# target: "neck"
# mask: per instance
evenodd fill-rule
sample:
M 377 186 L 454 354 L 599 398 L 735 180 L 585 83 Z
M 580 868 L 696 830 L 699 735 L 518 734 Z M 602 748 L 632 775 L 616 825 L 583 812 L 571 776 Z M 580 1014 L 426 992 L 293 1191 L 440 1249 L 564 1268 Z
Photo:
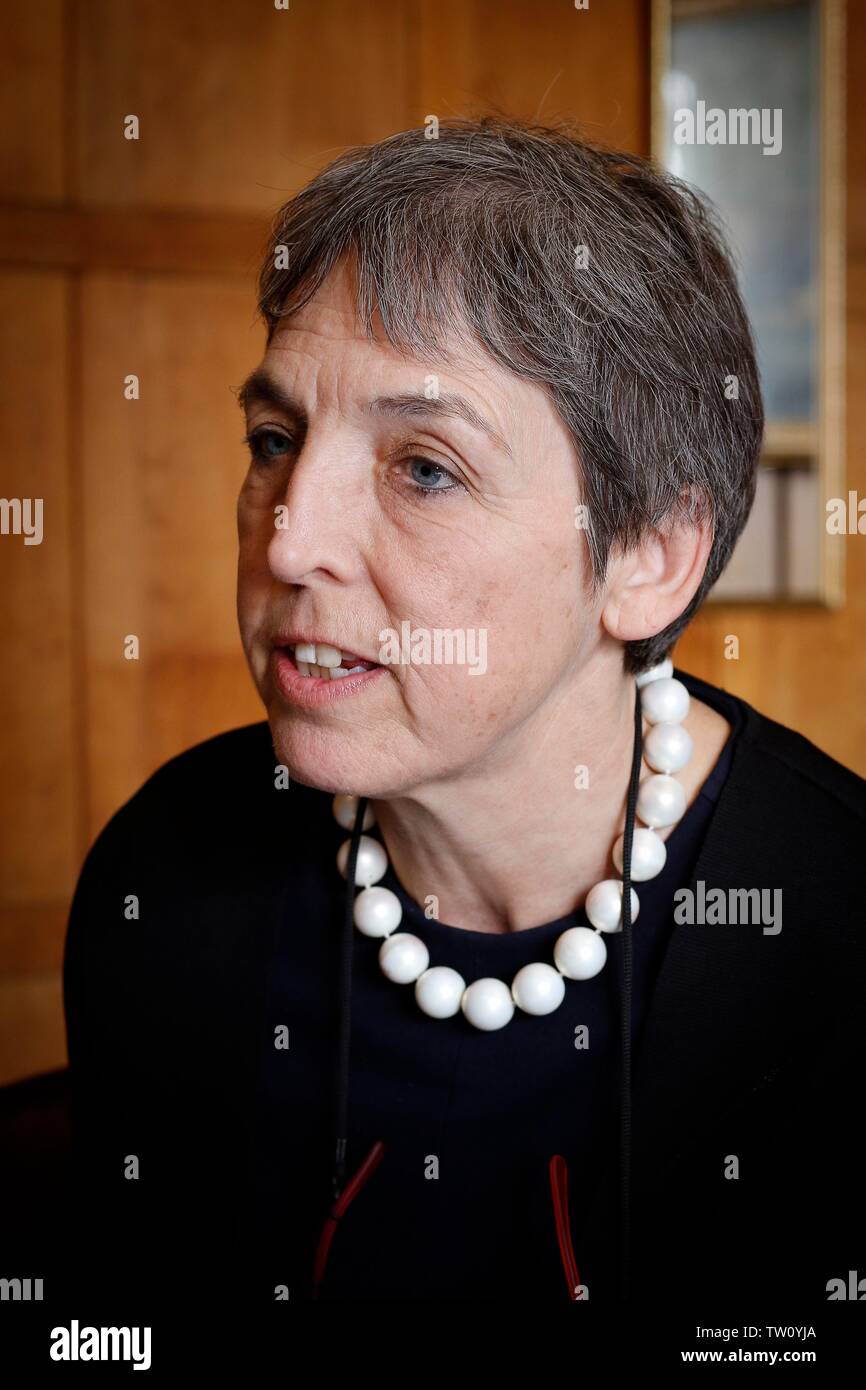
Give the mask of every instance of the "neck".
M 401 796 L 373 804 L 395 875 L 412 898 L 424 907 L 432 894 L 437 900 L 434 916 L 452 925 L 485 933 L 520 931 L 564 916 L 580 905 L 595 882 L 615 875 L 610 855 L 615 839 L 623 831 L 634 738 L 635 680 L 602 659 L 585 668 L 476 764 Z M 587 769 L 576 781 L 575 768 Z

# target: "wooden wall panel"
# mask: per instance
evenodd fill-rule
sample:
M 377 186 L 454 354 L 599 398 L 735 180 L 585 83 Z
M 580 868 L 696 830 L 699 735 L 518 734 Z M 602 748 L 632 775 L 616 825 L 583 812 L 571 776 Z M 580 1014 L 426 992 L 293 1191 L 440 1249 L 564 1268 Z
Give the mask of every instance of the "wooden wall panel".
M 0 274 L 0 318 L 8 345 L 0 378 L 0 414 L 4 420 L 2 494 L 6 498 L 43 498 L 43 538 L 41 544 L 25 545 L 23 535 L 0 535 L 0 590 L 4 599 L 3 658 L 0 685 L 0 779 L 6 800 L 0 835 L 0 868 L 5 902 L 28 904 L 46 896 L 63 895 L 72 887 L 77 870 L 76 806 L 80 788 L 76 783 L 76 747 L 82 730 L 76 724 L 76 615 L 73 605 L 73 554 L 75 547 L 75 514 L 71 505 L 67 421 L 67 290 L 62 276 L 48 274 Z
M 7 346 L 0 375 L 0 416 L 4 420 L 1 493 L 5 499 L 43 498 L 43 538 L 41 544 L 25 545 L 23 535 L 0 535 L 0 592 L 3 596 L 2 663 L 0 669 L 0 785 L 3 797 L 0 841 L 0 1084 L 59 1061 L 65 1054 L 58 999 L 60 958 L 68 904 L 80 865 L 82 793 L 80 754 L 83 734 L 74 561 L 77 529 L 68 441 L 68 339 L 70 324 L 68 289 L 62 274 L 0 273 L 0 317 Z
M 64 79 L 64 7 L 61 0 L 40 0 L 40 4 L 0 4 L 0 49 L 5 75 L 0 84 L 0 199 L 25 199 L 33 203 L 59 201 L 65 192 L 65 122 L 68 117 Z
M 49 972 L 21 977 L 13 975 L 0 979 L 0 1085 L 52 1070 L 67 1063 L 60 969 L 56 967 Z
M 119 6 L 115 0 L 91 0 L 77 8 L 76 73 L 79 87 L 75 156 L 78 194 L 83 203 L 144 205 L 268 213 L 344 145 L 378 139 L 403 125 L 411 63 L 407 45 L 407 6 L 399 0 L 331 0 L 319 5 L 294 0 L 288 11 L 276 11 L 273 4 L 218 0 L 180 6 L 168 0 L 142 0 Z M 127 114 L 140 117 L 140 140 L 125 140 L 122 123 Z
M 236 555 L 235 502 L 246 468 L 242 417 L 233 391 L 262 354 L 263 330 L 254 322 L 247 281 L 93 274 L 84 278 L 82 305 L 84 508 L 84 592 L 88 661 L 88 755 L 92 798 L 87 817 L 93 834 L 157 766 L 186 746 L 222 729 L 263 716 L 241 654 L 235 616 Z M 132 372 L 139 377 L 140 400 L 126 400 L 123 380 Z M 132 633 L 140 640 L 140 660 L 124 658 L 124 638 Z
M 480 115 L 495 106 L 526 119 L 550 119 L 567 115 L 582 123 L 588 137 L 641 152 L 649 146 L 649 16 L 645 0 L 607 0 L 580 11 L 560 0 L 538 0 L 531 5 L 522 0 L 420 0 L 417 50 L 419 66 L 417 97 L 411 105 L 411 123 L 420 124 L 428 113 L 443 117 Z

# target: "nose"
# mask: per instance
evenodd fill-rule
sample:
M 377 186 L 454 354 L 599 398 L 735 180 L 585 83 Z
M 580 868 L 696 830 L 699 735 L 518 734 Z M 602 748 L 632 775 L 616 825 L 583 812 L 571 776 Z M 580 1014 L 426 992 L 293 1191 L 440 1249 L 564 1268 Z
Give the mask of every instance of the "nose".
M 322 435 L 314 442 L 308 436 L 293 466 L 283 495 L 275 502 L 273 535 L 268 543 L 267 560 L 272 577 L 285 584 L 304 584 L 321 577 L 350 581 L 360 568 L 360 523 L 365 465 L 356 445 L 352 446 L 334 432 Z

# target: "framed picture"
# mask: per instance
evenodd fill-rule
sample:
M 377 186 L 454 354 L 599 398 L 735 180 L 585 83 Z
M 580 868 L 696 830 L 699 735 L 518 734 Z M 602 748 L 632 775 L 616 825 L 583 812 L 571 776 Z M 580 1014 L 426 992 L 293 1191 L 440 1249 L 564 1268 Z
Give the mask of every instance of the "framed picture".
M 827 526 L 832 499 L 844 499 L 844 0 L 653 0 L 652 154 L 659 163 L 709 196 L 721 216 L 738 264 L 741 285 L 756 337 L 767 421 L 755 506 L 736 553 L 713 593 L 718 601 L 819 602 L 836 608 L 844 599 L 843 549 Z

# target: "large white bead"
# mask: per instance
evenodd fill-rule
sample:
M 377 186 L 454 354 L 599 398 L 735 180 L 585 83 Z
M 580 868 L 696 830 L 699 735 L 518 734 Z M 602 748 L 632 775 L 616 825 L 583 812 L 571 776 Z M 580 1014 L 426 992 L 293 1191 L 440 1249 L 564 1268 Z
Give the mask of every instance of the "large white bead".
M 554 957 L 557 968 L 565 977 L 576 980 L 585 980 L 593 977 L 601 971 L 607 959 L 607 949 L 603 937 L 597 932 L 589 928 L 580 926 L 568 929 L 558 939 L 554 948 Z
M 422 1011 L 428 1016 L 434 1018 L 442 1018 L 453 1017 L 459 1011 L 461 1000 L 466 988 L 465 981 L 458 971 L 446 966 L 435 966 L 426 970 L 418 979 L 415 988 L 415 999 Z
M 641 710 L 650 724 L 683 722 L 688 713 L 690 701 L 689 692 L 683 683 L 673 678 L 662 678 L 652 682 L 643 689 L 641 695 Z
M 565 991 L 564 981 L 560 972 L 544 962 L 534 962 L 526 965 L 519 970 L 513 980 L 511 990 L 514 1001 L 523 1011 L 531 1015 L 540 1016 L 552 1013 L 562 1002 Z
M 661 722 L 654 725 L 649 731 L 644 741 L 643 752 L 646 762 L 657 772 L 669 774 L 681 771 L 690 760 L 693 749 L 693 741 L 691 735 L 681 724 Z
M 387 856 L 382 844 L 370 837 L 362 835 L 359 842 L 359 849 L 356 864 L 355 883 L 366 887 L 378 882 L 384 875 L 388 866 Z M 348 838 L 340 847 L 337 857 L 337 864 L 342 877 L 347 878 L 348 860 L 351 842 Z
M 332 808 L 335 819 L 342 828 L 350 831 L 354 828 L 359 798 L 355 795 L 338 793 L 333 797 Z M 362 830 L 367 830 L 375 824 L 375 815 L 372 807 L 368 801 L 365 813 Z
M 665 844 L 653 830 L 635 826 L 632 848 L 631 879 L 636 882 L 648 881 L 658 875 L 664 867 L 667 852 Z M 614 846 L 612 854 L 614 865 L 621 874 L 623 869 L 624 835 L 620 835 Z
M 361 933 L 369 937 L 380 938 L 389 936 L 399 924 L 402 918 L 402 905 L 398 897 L 389 889 L 378 886 L 366 888 L 355 897 L 353 910 L 354 922 Z
M 487 977 L 475 981 L 465 990 L 461 1002 L 462 1011 L 469 1022 L 478 1029 L 485 1031 L 494 1031 L 506 1025 L 513 1017 L 515 1005 L 509 988 L 501 979 Z
M 585 908 L 588 919 L 599 931 L 612 932 L 619 930 L 622 900 L 623 885 L 620 880 L 609 879 L 596 884 L 587 895 Z M 632 887 L 631 892 L 631 913 L 632 921 L 636 920 L 639 910 L 638 895 Z
M 660 679 L 666 679 L 672 677 L 673 673 L 673 661 L 669 658 L 644 672 L 636 678 L 636 683 L 638 688 L 642 689 L 650 683 Z
M 660 774 L 654 774 L 643 781 L 639 787 L 637 802 L 637 814 L 644 823 L 653 828 L 665 827 L 676 823 L 682 816 L 686 808 L 686 796 L 683 787 L 675 778 Z
M 429 953 L 425 944 L 416 936 L 410 933 L 398 932 L 384 940 L 379 950 L 379 963 L 383 973 L 388 979 L 396 983 L 403 984 L 414 982 L 426 971 L 429 964 Z

